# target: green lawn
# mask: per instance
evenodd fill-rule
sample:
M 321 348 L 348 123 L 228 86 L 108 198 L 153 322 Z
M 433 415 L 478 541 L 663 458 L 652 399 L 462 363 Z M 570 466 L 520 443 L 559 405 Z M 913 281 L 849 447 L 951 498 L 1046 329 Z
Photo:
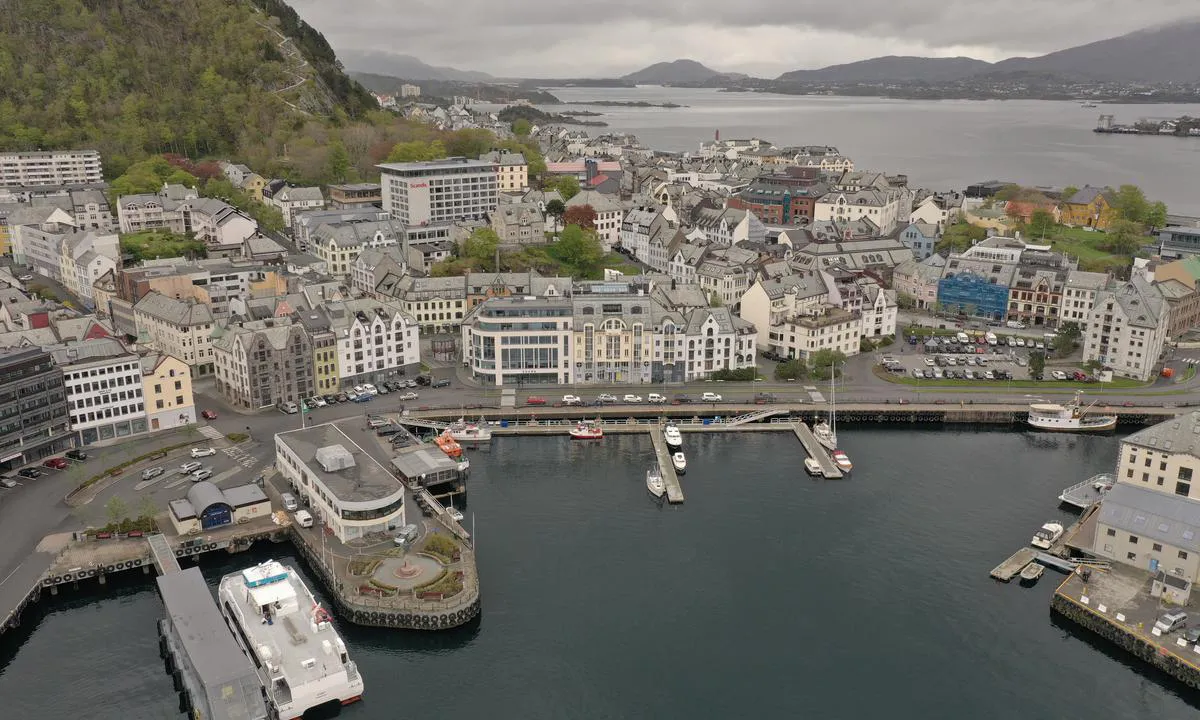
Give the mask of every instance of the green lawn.
M 1112 269 L 1127 267 L 1131 261 L 1131 256 L 1113 254 L 1101 247 L 1107 242 L 1106 233 L 1099 231 L 1089 231 L 1080 227 L 1069 227 L 1058 225 L 1047 232 L 1044 241 L 1040 235 L 1029 233 L 1024 234 L 1023 238 L 1032 243 L 1039 244 L 1046 242 L 1052 246 L 1054 250 L 1072 255 L 1079 259 L 1081 269 L 1090 271 L 1103 272 Z M 1147 238 L 1142 247 L 1153 246 L 1156 242 L 1151 238 Z
M 192 257 L 206 257 L 206 247 L 204 243 L 166 230 L 148 230 L 143 232 L 121 235 L 119 242 L 122 253 L 131 255 L 137 260 L 191 256 Z

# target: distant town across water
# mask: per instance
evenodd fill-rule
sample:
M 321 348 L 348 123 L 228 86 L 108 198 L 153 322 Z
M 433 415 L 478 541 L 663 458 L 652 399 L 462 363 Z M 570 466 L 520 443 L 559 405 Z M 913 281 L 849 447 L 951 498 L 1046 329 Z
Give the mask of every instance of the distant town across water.
M 719 90 L 642 86 L 635 88 L 555 87 L 553 93 L 567 104 L 545 108 L 550 111 L 599 110 L 607 127 L 591 132 L 627 132 L 636 135 L 645 146 L 664 151 L 693 151 L 719 131 L 722 138 L 758 137 L 780 145 L 829 144 L 853 158 L 858 168 L 907 173 L 911 186 L 958 190 L 993 177 L 1035 186 L 1139 185 L 1149 197 L 1164 201 L 1173 213 L 1200 215 L 1200 197 L 1195 191 L 1196 168 L 1200 166 L 1200 137 L 1181 137 L 1168 142 L 1150 142 L 1139 136 L 1094 133 L 1099 112 L 1132 122 L 1144 117 L 1169 118 L 1200 116 L 1200 105 L 1106 105 L 1089 109 L 1073 101 L 924 101 L 753 93 L 726 93 Z M 580 105 L 595 101 L 681 104 L 677 108 Z

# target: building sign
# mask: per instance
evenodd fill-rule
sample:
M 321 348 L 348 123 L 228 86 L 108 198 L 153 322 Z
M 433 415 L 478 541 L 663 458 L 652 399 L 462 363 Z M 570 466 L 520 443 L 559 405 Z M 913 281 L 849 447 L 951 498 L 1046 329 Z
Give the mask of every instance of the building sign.
M 423 188 L 427 188 L 429 183 L 415 183 L 408 186 L 410 189 Z

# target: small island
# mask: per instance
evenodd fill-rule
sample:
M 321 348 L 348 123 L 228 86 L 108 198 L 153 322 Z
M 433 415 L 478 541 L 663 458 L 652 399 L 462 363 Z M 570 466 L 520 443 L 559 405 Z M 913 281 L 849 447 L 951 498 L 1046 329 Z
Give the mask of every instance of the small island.
M 664 103 L 654 103 L 643 101 L 610 101 L 598 100 L 596 101 L 583 101 L 571 103 L 577 105 L 591 105 L 596 106 L 619 107 L 646 108 L 664 108 L 671 109 L 685 107 L 687 106 L 668 102 Z
M 512 105 L 504 108 L 497 115 L 499 120 L 509 123 L 514 122 L 519 119 L 523 119 L 531 123 L 540 125 L 551 124 L 567 124 L 594 127 L 606 127 L 607 123 L 595 120 L 585 120 L 579 119 L 569 114 L 549 113 L 530 106 L 522 105 Z

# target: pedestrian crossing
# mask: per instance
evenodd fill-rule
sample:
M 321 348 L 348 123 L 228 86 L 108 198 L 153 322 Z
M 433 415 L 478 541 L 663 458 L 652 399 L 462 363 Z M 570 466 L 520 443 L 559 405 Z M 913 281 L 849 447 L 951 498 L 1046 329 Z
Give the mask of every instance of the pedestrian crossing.
M 224 435 L 219 431 L 211 426 L 205 425 L 199 428 L 200 434 L 212 440 L 219 440 L 224 438 Z
M 258 463 L 258 459 L 236 446 L 221 448 L 223 452 L 243 467 L 248 469 L 253 467 Z
M 1200 365 L 1200 358 L 1182 358 L 1181 362 L 1192 365 Z

